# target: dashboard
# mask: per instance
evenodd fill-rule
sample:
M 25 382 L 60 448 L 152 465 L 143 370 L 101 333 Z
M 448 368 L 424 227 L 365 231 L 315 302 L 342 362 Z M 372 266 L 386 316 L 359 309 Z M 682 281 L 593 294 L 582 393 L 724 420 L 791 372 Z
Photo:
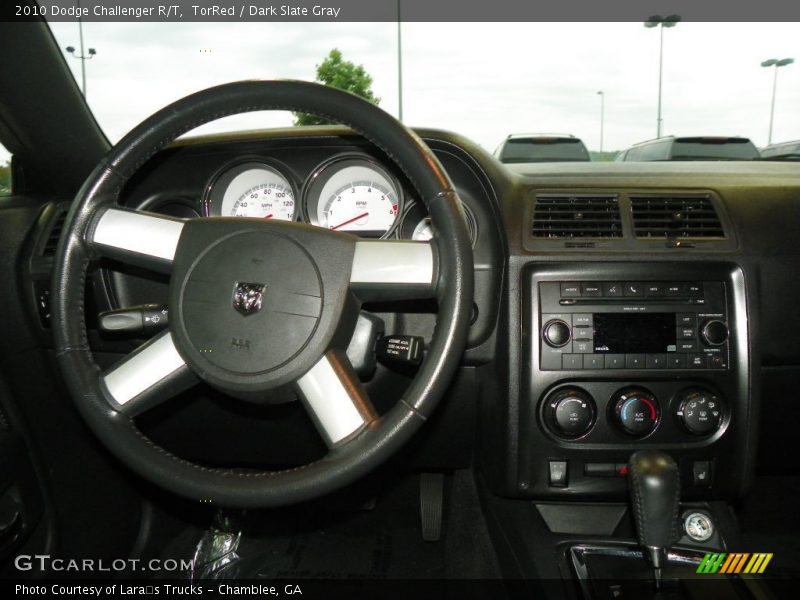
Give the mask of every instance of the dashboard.
M 420 132 L 446 169 L 460 195 L 473 244 L 476 281 L 472 323 L 460 374 L 445 400 L 437 435 L 448 443 L 434 447 L 436 465 L 449 455 L 458 464 L 471 437 L 470 411 L 476 411 L 480 461 L 489 485 L 508 497 L 559 500 L 627 497 L 623 468 L 633 450 L 645 447 L 666 449 L 677 459 L 688 498 L 740 497 L 754 472 L 759 423 L 784 432 L 794 408 L 785 392 L 792 374 L 800 375 L 794 284 L 784 274 L 797 266 L 796 223 L 800 223 L 800 176 L 787 164 L 697 163 L 588 163 L 505 167 L 470 141 L 450 133 L 428 130 Z M 231 216 L 291 220 L 371 238 L 436 241 L 436 233 L 413 185 L 388 157 L 345 129 L 316 128 L 308 130 L 281 130 L 180 140 L 145 164 L 120 195 L 124 206 L 184 218 Z M 167 279 L 107 262 L 93 283 L 95 310 L 167 302 Z M 365 306 L 393 334 L 429 337 L 435 324 L 436 303 L 405 302 L 391 306 Z M 31 301 L 42 305 L 49 269 L 40 262 L 59 219 L 44 211 L 31 262 Z M 366 385 L 390 401 L 406 381 L 381 369 Z M 114 352 L 114 340 L 92 338 L 95 350 Z M 202 439 L 203 427 L 219 426 L 219 417 L 195 419 Z M 152 433 L 157 440 L 178 437 L 176 427 Z M 184 440 L 186 455 L 199 451 L 193 440 Z

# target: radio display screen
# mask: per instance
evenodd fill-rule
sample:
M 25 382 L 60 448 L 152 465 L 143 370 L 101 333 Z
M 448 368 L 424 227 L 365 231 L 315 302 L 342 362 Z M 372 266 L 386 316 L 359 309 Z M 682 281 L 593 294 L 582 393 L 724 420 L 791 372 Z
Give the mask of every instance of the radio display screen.
M 594 331 L 594 353 L 620 354 L 649 353 L 664 353 L 677 351 L 677 336 L 676 319 L 674 313 L 656 313 L 634 314 L 606 313 L 594 313 L 593 317 Z

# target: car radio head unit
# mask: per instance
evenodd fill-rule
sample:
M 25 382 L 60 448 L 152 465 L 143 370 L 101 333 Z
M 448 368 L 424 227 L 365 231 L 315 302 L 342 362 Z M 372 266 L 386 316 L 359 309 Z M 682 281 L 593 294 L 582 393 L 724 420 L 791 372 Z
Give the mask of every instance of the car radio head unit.
M 539 283 L 540 369 L 546 370 L 643 369 L 728 369 L 728 331 L 724 281 L 661 282 L 547 281 Z

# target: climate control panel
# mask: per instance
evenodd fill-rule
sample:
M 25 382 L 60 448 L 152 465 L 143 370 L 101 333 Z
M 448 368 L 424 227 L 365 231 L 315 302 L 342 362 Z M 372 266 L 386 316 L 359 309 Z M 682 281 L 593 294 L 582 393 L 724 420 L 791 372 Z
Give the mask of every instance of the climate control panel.
M 602 382 L 583 382 L 579 385 L 565 385 L 556 388 L 545 395 L 541 403 L 541 418 L 544 429 L 555 438 L 576 443 L 614 443 L 643 440 L 676 443 L 697 441 L 714 436 L 726 423 L 725 405 L 720 395 L 703 385 L 688 385 L 678 382 L 654 382 L 647 385 L 626 385 L 620 387 L 618 383 Z

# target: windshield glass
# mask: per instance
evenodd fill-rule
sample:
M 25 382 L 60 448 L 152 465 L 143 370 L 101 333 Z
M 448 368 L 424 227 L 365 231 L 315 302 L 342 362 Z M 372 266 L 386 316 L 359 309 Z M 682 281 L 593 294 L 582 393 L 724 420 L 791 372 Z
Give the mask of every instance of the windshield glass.
M 596 159 L 612 160 L 617 153 L 637 143 L 657 137 L 657 109 L 659 34 L 640 23 L 401 23 L 297 22 L 155 23 L 83 23 L 84 55 L 80 51 L 79 24 L 75 22 L 51 22 L 51 28 L 80 87 L 85 74 L 87 102 L 112 143 L 157 109 L 194 91 L 233 80 L 283 78 L 315 80 L 318 66 L 335 50 L 371 77 L 371 90 L 383 109 L 399 117 L 402 97 L 402 121 L 411 126 L 453 130 L 475 141 L 491 153 L 511 134 L 553 130 L 581 138 Z M 773 71 L 759 65 L 766 57 L 797 54 L 797 23 L 716 23 L 682 22 L 664 32 L 662 119 L 662 135 L 691 136 L 725 135 L 749 137 L 759 146 L 767 146 Z M 772 143 L 800 137 L 800 64 L 781 69 Z M 237 130 L 293 125 L 294 117 L 287 113 L 253 113 L 212 124 L 201 131 Z M 442 28 L 446 26 L 447 43 L 442 43 Z M 697 60 L 711 53 L 714 60 Z

